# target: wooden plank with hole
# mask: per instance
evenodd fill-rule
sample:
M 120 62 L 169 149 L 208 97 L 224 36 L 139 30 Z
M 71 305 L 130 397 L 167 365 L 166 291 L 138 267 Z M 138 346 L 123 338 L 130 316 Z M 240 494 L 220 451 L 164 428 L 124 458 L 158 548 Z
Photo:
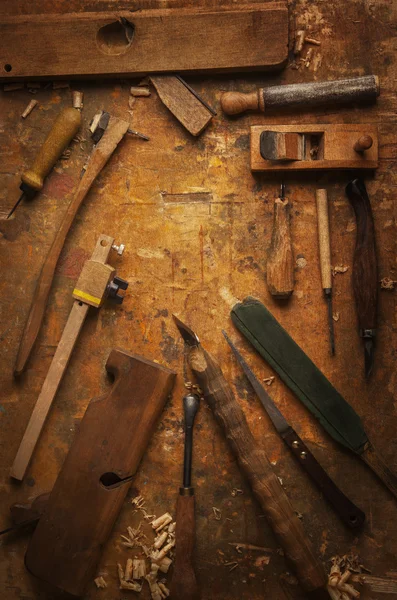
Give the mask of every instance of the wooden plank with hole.
M 287 171 L 341 169 L 376 169 L 378 165 L 378 136 L 377 127 L 372 124 L 317 124 L 267 125 L 251 127 L 250 153 L 251 171 Z M 304 147 L 302 159 L 289 161 L 265 160 L 260 154 L 260 140 L 262 131 L 268 131 L 288 133 L 292 132 L 304 134 Z M 373 142 L 370 148 L 362 152 L 355 151 L 354 146 L 361 137 L 370 135 Z
M 110 533 L 147 445 L 173 386 L 175 374 L 167 368 L 138 356 L 116 349 L 110 353 L 106 366 L 107 371 L 115 376 L 115 382 L 107 394 L 90 402 L 50 496 L 47 507 L 30 541 L 26 555 L 25 563 L 30 573 L 63 591 L 75 596 L 82 596 L 88 582 L 93 580 L 96 567 L 104 545 Z
M 286 1 L 214 8 L 158 9 L 111 13 L 71 13 L 63 15 L 31 15 L 2 17 L 0 25 L 0 70 L 1 80 L 32 78 L 65 78 L 97 76 L 139 76 L 151 73 L 242 70 L 249 69 L 281 68 L 287 59 L 288 33 L 288 13 Z

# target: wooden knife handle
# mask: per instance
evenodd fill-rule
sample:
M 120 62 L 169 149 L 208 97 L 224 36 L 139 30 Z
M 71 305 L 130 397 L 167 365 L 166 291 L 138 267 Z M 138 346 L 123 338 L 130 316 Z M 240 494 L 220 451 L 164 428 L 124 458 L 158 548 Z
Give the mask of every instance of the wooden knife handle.
M 263 449 L 254 439 L 243 412 L 225 380 L 220 368 L 210 355 L 199 346 L 190 349 L 189 362 L 207 401 L 224 433 L 237 459 L 239 465 L 246 477 L 285 553 L 287 559 L 292 566 L 304 590 L 318 600 L 329 597 L 325 589 L 326 579 L 323 568 L 306 536 L 301 522 L 297 517 L 287 496 L 272 468 Z
M 181 488 L 180 493 L 178 497 L 176 511 L 176 535 L 174 571 L 170 588 L 170 596 L 176 600 L 198 600 L 200 595 L 197 581 L 194 569 L 194 563 L 193 559 L 195 538 L 195 500 L 193 488 Z
M 291 426 L 287 431 L 281 434 L 281 436 L 302 467 L 314 481 L 328 501 L 342 520 L 348 527 L 353 529 L 361 527 L 365 521 L 365 513 L 354 504 L 338 487 L 318 462 L 314 456 Z
M 268 250 L 267 259 L 267 271 L 266 276 L 267 286 L 271 295 L 282 299 L 286 299 L 291 296 L 294 286 L 294 272 L 293 257 L 290 227 L 290 206 L 287 199 L 277 198 L 274 203 L 274 212 L 271 244 Z
M 365 447 L 363 452 L 360 455 L 363 461 L 368 465 L 387 487 L 393 495 L 397 498 L 397 476 L 390 470 L 381 457 L 376 451 L 370 442 L 368 442 Z
M 251 93 L 229 92 L 222 94 L 220 102 L 221 102 L 221 106 L 224 113 L 230 115 L 235 115 L 243 113 L 249 110 L 257 111 L 261 109 L 264 113 L 263 100 L 263 90 L 259 89 L 256 91 Z
M 376 328 L 377 290 L 377 267 L 373 216 L 370 202 L 364 182 L 358 178 L 348 184 L 346 188 L 346 194 L 355 212 L 357 227 L 356 245 L 354 255 L 352 279 L 360 330 L 370 330 Z
M 332 290 L 331 258 L 330 236 L 329 223 L 328 204 L 327 191 L 324 189 L 318 189 L 316 192 L 317 218 L 318 222 L 318 233 L 319 245 L 320 265 L 322 284 L 323 289 Z

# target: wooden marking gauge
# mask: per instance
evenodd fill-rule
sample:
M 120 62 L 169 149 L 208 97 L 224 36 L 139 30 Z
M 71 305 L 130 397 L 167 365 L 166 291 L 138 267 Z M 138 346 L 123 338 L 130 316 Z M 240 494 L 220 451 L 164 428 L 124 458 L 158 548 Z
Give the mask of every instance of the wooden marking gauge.
M 113 238 L 102 234 L 98 239 L 96 246 L 91 258 L 85 264 L 73 292 L 75 301 L 37 401 L 19 448 L 11 470 L 11 477 L 21 481 L 24 477 L 35 448 L 61 381 L 90 306 L 98 308 L 102 305 L 107 296 L 113 296 L 119 304 L 123 297 L 117 295 L 118 289 L 127 289 L 128 283 L 115 276 L 115 269 L 106 263 L 112 247 L 116 249 Z

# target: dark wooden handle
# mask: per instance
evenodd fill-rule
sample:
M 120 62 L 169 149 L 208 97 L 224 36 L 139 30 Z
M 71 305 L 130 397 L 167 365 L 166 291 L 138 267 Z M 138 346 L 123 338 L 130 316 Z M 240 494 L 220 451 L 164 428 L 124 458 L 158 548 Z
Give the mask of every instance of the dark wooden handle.
M 195 538 L 195 500 L 194 495 L 184 495 L 180 494 L 178 497 L 176 511 L 176 535 L 174 571 L 170 588 L 170 597 L 176 600 L 198 600 L 200 595 L 194 568 L 194 562 L 193 558 Z M 191 490 L 191 488 L 182 488 L 182 490 Z
M 291 427 L 281 435 L 285 442 L 299 462 L 302 467 L 310 476 L 345 524 L 352 529 L 361 527 L 365 521 L 365 513 L 358 508 L 338 487 L 325 471 L 295 431 Z
M 287 496 L 272 468 L 263 449 L 254 439 L 242 410 L 232 393 L 217 363 L 200 347 L 190 348 L 189 362 L 207 401 L 224 433 L 236 457 L 240 467 L 251 484 L 252 489 L 300 582 L 305 591 L 314 593 L 316 598 L 327 598 L 326 579 L 323 568 L 312 548 L 310 542 L 306 536 L 301 522 L 297 517 Z
M 387 487 L 393 495 L 397 498 L 397 476 L 392 472 L 379 455 L 374 448 L 370 442 L 365 446 L 364 452 L 360 455 L 366 464 L 371 468 Z
M 274 296 L 283 299 L 289 298 L 293 291 L 294 285 L 294 274 L 293 257 L 290 228 L 290 206 L 287 199 L 277 198 L 274 204 L 274 211 L 273 226 L 271 244 L 268 250 L 267 259 L 267 268 L 266 279 L 269 292 Z
M 372 211 L 370 202 L 364 182 L 358 178 L 347 184 L 346 193 L 355 213 L 357 225 L 356 248 L 355 246 L 352 279 L 360 330 L 376 329 L 377 289 L 377 269 L 374 226 Z

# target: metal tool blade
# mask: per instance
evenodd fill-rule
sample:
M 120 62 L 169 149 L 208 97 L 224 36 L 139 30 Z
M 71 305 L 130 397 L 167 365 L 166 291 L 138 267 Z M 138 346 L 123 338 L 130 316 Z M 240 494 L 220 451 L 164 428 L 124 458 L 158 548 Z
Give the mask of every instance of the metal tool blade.
M 198 337 L 192 330 L 173 314 L 173 318 L 176 325 L 182 337 L 187 345 L 192 346 L 198 346 L 200 342 Z
M 364 345 L 365 367 L 365 376 L 368 378 L 372 372 L 374 355 L 374 341 L 373 337 L 364 337 Z
M 9 213 L 7 217 L 8 220 L 12 215 L 25 196 L 25 192 L 23 192 L 16 203 L 13 207 Z
M 334 325 L 333 315 L 332 300 L 332 294 L 331 290 L 326 289 L 325 292 L 325 296 L 327 301 L 328 311 L 328 326 L 329 330 L 330 340 L 331 355 L 334 356 L 335 354 L 335 348 Z
M 284 417 L 254 374 L 242 356 L 227 335 L 225 331 L 222 332 L 227 342 L 231 348 L 236 358 L 257 395 L 278 432 L 282 433 L 287 430 L 290 426 Z

